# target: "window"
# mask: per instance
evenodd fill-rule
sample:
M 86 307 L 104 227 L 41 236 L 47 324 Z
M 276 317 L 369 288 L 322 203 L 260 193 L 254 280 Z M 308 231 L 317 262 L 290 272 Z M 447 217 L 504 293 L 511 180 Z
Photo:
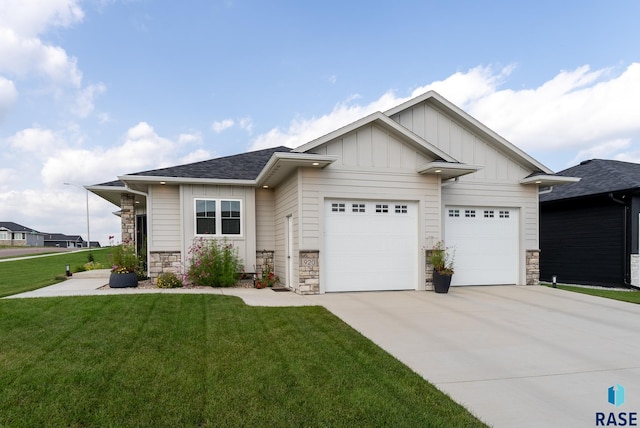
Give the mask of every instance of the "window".
M 465 210 L 465 217 L 470 218 L 475 218 L 476 214 L 475 210 Z
M 219 236 L 228 235 L 241 235 L 241 200 L 196 199 L 195 201 L 196 213 L 195 212 L 196 229 L 196 235 L 215 235 Z
M 345 204 L 343 203 L 332 203 L 332 212 L 345 212 Z
M 0 231 L 0 240 L 9 240 L 9 236 L 7 232 L 3 231 Z
M 457 209 L 449 209 L 448 214 L 449 217 L 459 217 L 460 215 L 459 210 Z
M 224 235 L 232 234 L 235 235 L 240 235 L 240 201 L 221 201 L 222 233 Z
M 502 218 L 509 218 L 509 216 L 510 212 L 507 210 L 500 210 L 499 213 L 499 217 Z
M 404 214 L 408 213 L 407 206 L 408 205 L 395 205 L 395 213 Z
M 365 204 L 352 203 L 352 212 L 357 213 L 364 213 L 365 211 Z
M 388 205 L 386 204 L 376 204 L 376 213 L 388 213 Z
M 484 210 L 484 217 L 487 218 L 494 218 L 494 211 L 492 210 Z
M 24 240 L 25 238 L 24 233 L 14 233 L 14 240 Z

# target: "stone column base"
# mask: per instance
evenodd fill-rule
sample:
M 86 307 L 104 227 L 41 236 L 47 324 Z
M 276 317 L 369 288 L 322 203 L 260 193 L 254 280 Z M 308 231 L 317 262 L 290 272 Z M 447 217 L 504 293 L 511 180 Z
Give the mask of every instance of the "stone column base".
M 540 272 L 539 263 L 539 256 L 540 250 L 537 249 L 533 250 L 526 250 L 526 285 L 539 285 Z
M 320 272 L 319 267 L 319 251 L 315 250 L 308 250 L 306 251 L 300 251 L 299 260 L 299 286 L 297 291 L 301 294 L 320 294 L 319 281 Z
M 179 273 L 182 266 L 181 257 L 181 251 L 159 251 L 159 252 L 150 252 L 149 269 L 149 274 L 151 279 L 155 281 L 159 275 L 165 272 Z

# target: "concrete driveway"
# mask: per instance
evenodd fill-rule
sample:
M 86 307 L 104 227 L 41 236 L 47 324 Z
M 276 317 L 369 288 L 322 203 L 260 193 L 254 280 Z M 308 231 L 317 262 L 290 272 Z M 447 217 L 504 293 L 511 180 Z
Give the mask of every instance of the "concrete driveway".
M 240 297 L 251 306 L 289 306 L 322 305 L 460 403 L 488 424 L 497 427 L 595 427 L 598 412 L 606 423 L 612 412 L 619 426 L 623 412 L 629 427 L 629 412 L 640 412 L 640 305 L 631 304 L 543 287 L 490 286 L 478 287 L 455 287 L 446 295 L 423 291 L 354 293 L 338 293 L 308 296 L 253 289 L 96 289 L 107 282 L 96 273 L 74 274 L 74 280 L 8 298 L 148 293 L 213 293 Z M 608 389 L 616 383 L 625 388 L 625 403 L 618 407 L 608 403 Z
M 620 412 L 640 412 L 640 306 L 543 287 L 486 286 L 482 287 L 455 287 L 446 295 L 424 292 L 353 293 L 318 296 L 317 300 L 342 319 L 463 405 L 488 424 L 497 427 L 596 427 L 596 412 L 605 413 L 605 423 L 612 411 L 619 422 Z M 608 402 L 608 388 L 618 383 L 625 388 L 625 403 L 618 408 Z

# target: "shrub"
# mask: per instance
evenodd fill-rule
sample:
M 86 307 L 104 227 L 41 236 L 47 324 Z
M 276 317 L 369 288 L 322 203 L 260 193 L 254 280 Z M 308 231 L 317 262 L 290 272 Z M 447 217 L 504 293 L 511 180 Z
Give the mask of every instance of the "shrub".
M 226 287 L 230 287 L 236 284 L 238 277 L 238 273 L 242 271 L 242 265 L 236 248 L 225 240 L 221 243 L 214 239 L 195 238 L 193 245 L 189 248 L 190 259 L 186 277 L 189 283 L 196 286 Z
M 88 263 L 92 263 L 95 262 L 95 259 L 93 254 L 90 250 L 87 255 L 87 257 Z
M 183 286 L 182 282 L 174 273 L 170 272 L 165 272 L 160 275 L 157 280 L 157 286 L 160 288 L 179 288 Z
M 83 265 L 85 271 L 86 270 L 87 271 L 100 269 L 104 269 L 104 267 L 101 263 L 93 261 L 91 261 Z
M 132 245 L 125 244 L 113 247 L 113 251 L 112 255 L 113 261 L 112 272 L 121 273 L 126 273 L 135 272 L 139 265 L 139 261 L 134 248 Z

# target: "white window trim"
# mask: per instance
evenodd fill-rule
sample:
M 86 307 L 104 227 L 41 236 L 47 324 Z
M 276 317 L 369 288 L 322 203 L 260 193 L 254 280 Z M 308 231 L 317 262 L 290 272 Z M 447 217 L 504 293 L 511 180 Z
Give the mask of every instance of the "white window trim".
M 243 226 L 245 217 L 243 202 L 243 199 L 220 197 L 222 198 L 195 197 L 193 201 L 193 226 L 194 236 L 208 238 L 222 238 L 226 237 L 231 238 L 243 238 L 244 228 Z M 216 212 L 215 223 L 217 234 L 197 234 L 197 201 L 215 201 L 216 205 Z M 222 219 L 221 210 L 223 201 L 239 202 L 240 206 L 240 234 L 222 234 Z

